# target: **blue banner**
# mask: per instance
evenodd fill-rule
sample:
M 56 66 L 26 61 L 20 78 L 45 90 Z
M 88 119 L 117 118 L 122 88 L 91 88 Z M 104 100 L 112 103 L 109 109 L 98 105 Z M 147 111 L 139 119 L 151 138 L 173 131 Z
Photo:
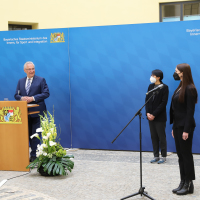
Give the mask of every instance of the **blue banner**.
M 45 78 L 50 90 L 50 96 L 46 101 L 48 110 L 52 113 L 54 105 L 56 124 L 61 132 L 60 136 L 61 140 L 61 144 L 65 147 L 71 147 L 71 140 L 73 148 L 100 149 L 127 150 L 139 150 L 139 117 L 137 116 L 112 145 L 111 142 L 145 102 L 145 94 L 150 83 L 149 79 L 151 75 L 151 71 L 155 69 L 159 69 L 163 71 L 164 75 L 163 82 L 169 86 L 169 98 L 167 106 L 168 117 L 166 130 L 168 151 L 176 152 L 174 140 L 171 135 L 171 125 L 169 125 L 169 109 L 172 95 L 178 84 L 173 78 L 173 74 L 177 64 L 184 63 L 190 64 L 192 70 L 194 81 L 198 91 L 200 91 L 200 69 L 199 67 L 200 59 L 198 50 L 200 42 L 200 30 L 199 21 L 188 21 L 186 22 L 176 22 L 145 24 L 92 27 L 87 27 L 64 29 L 57 29 L 22 31 L 6 31 L 0 32 L 0 99 L 8 98 L 10 100 L 14 99 L 14 94 L 18 80 L 26 75 L 23 70 L 23 66 L 26 61 L 31 61 L 35 63 L 36 75 L 40 76 Z M 143 108 L 142 112 L 144 119 L 142 119 L 142 135 L 143 151 L 152 151 L 152 145 L 148 122 L 145 115 L 145 111 Z M 195 117 L 197 126 L 194 133 L 193 150 L 194 153 L 200 153 L 198 146 L 200 141 L 200 137 L 198 133 L 200 131 L 199 114 L 200 108 L 198 103 L 196 106 Z M 72 129 L 72 136 L 71 138 L 70 121 Z M 70 103 L 70 90 L 71 92 L 71 106 Z M 70 117 L 70 106 L 71 108 L 71 120 Z
M 70 146 L 71 140 L 69 125 L 70 121 L 69 114 L 70 110 L 69 87 L 69 70 L 68 47 L 68 29 L 53 29 L 49 30 L 39 30 L 17 31 L 6 31 L 0 32 L 0 73 L 0 100 L 4 100 L 4 98 L 8 98 L 10 100 L 14 100 L 14 96 L 18 80 L 26 76 L 23 65 L 27 61 L 32 61 L 35 65 L 35 74 L 45 78 L 50 90 L 50 97 L 45 100 L 47 107 L 51 114 L 53 113 L 53 109 L 54 107 L 55 121 L 57 125 L 61 140 L 60 141 L 65 147 Z
M 200 67 L 199 69 L 200 58 L 198 51 L 200 40 L 200 30 L 199 21 L 190 21 L 188 22 L 156 23 L 152 24 L 123 25 L 115 26 L 75 28 L 69 29 L 70 37 L 70 49 L 72 93 L 73 98 L 72 105 L 72 121 L 73 143 L 75 147 L 83 148 L 102 149 L 125 150 L 139 150 L 139 117 L 137 116 L 112 145 L 111 142 L 124 127 L 132 118 L 145 102 L 145 94 L 150 83 L 149 79 L 151 75 L 152 70 L 159 69 L 163 71 L 164 75 L 163 82 L 169 86 L 169 98 L 167 107 L 168 117 L 166 130 L 168 151 L 176 151 L 174 140 L 171 135 L 172 126 L 169 123 L 169 110 L 172 94 L 179 84 L 172 78 L 177 64 L 184 63 L 189 63 L 192 69 L 194 80 L 198 91 L 200 91 Z M 145 119 L 142 122 L 142 142 L 144 151 L 152 151 L 152 146 L 148 122 L 145 115 L 145 110 L 143 109 L 142 114 Z M 200 141 L 200 137 L 198 133 L 200 131 L 199 116 L 199 104 L 197 104 L 195 115 L 197 126 L 195 130 L 194 137 L 193 152 L 200 153 L 198 146 Z

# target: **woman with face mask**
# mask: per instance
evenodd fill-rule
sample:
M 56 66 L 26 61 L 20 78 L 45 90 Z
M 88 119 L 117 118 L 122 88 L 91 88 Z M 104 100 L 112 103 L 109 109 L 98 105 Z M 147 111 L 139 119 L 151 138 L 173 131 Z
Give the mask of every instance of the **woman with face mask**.
M 194 84 L 192 76 L 191 69 L 189 65 L 184 63 L 185 64 L 179 64 L 176 68 L 173 76 L 175 80 L 181 80 L 179 85 L 175 91 L 172 97 L 171 105 L 170 110 L 170 124 L 173 123 L 172 134 L 175 140 L 177 154 L 179 159 L 179 163 L 180 177 L 181 181 L 177 189 L 171 190 L 178 195 L 185 195 L 189 193 L 193 193 L 194 187 L 192 180 L 195 180 L 195 175 L 193 158 L 192 151 L 192 144 L 193 134 L 195 127 L 194 113 L 195 109 L 195 105 L 197 102 L 197 96 L 198 96 L 196 88 Z
M 166 107 L 168 99 L 169 90 L 167 85 L 163 84 L 162 80 L 163 78 L 163 73 L 161 70 L 155 69 L 157 70 L 153 70 L 150 79 L 151 84 L 149 85 L 148 90 L 149 91 L 157 87 L 161 84 L 165 85 L 158 91 L 159 92 L 153 93 L 151 93 L 147 95 L 145 101 L 147 101 L 152 95 L 153 94 L 153 96 L 146 105 L 145 107 L 146 109 L 146 113 L 149 124 L 151 136 L 152 141 L 154 158 L 149 162 L 154 163 L 156 163 L 161 164 L 166 162 L 167 150 L 167 146 L 165 129 L 166 125 L 167 118 L 166 111 Z M 160 159 L 159 152 L 159 148 L 161 151 L 161 155 L 162 157 Z

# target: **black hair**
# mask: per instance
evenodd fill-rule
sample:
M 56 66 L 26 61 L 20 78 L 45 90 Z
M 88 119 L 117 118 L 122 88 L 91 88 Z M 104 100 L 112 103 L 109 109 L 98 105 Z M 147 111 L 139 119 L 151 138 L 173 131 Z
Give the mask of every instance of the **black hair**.
M 152 71 L 152 75 L 155 75 L 156 77 L 160 77 L 160 81 L 162 81 L 163 77 L 163 72 L 161 70 L 157 69 L 156 69 Z
M 182 63 L 177 65 L 177 69 L 181 72 L 183 72 L 183 78 L 178 87 L 176 90 L 176 91 L 180 88 L 181 88 L 180 91 L 179 98 L 179 102 L 182 102 L 183 103 L 185 99 L 185 95 L 186 87 L 188 87 L 190 91 L 196 98 L 196 104 L 197 102 L 198 94 L 195 86 L 194 83 L 192 76 L 192 74 L 191 70 L 190 65 L 186 63 Z

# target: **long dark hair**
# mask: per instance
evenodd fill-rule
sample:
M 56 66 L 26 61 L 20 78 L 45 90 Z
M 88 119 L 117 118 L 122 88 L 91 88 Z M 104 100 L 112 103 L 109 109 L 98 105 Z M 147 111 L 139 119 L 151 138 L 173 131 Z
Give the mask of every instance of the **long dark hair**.
M 191 69 L 189 64 L 183 63 L 184 64 L 179 64 L 177 65 L 177 69 L 181 72 L 183 72 L 183 76 L 182 80 L 177 88 L 175 92 L 179 90 L 180 86 L 181 87 L 179 97 L 179 102 L 184 102 L 185 94 L 186 87 L 189 86 L 190 92 L 191 90 L 192 95 L 196 96 L 197 95 L 197 91 L 195 86 L 194 83 L 192 76 Z M 197 104 L 197 99 L 196 102 Z

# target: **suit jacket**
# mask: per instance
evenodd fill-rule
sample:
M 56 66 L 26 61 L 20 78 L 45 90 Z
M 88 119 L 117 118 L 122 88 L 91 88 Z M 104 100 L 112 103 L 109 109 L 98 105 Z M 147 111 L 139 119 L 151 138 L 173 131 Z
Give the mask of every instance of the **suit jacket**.
M 175 95 L 175 93 L 173 94 L 170 109 L 170 124 L 172 124 L 173 122 L 173 127 L 184 127 L 183 133 L 184 132 L 189 133 L 192 127 L 193 128 L 196 126 L 194 118 L 195 106 L 197 98 L 197 93 L 196 88 L 192 85 L 188 85 L 186 88 L 185 92 L 185 96 L 183 104 L 178 101 L 179 95 Z M 172 107 L 172 100 L 173 102 L 173 108 Z M 174 108 L 174 111 L 173 109 Z
M 31 104 L 38 104 L 39 106 L 40 107 L 30 108 L 29 107 L 29 111 L 40 111 L 39 115 L 43 115 L 43 111 L 46 111 L 46 105 L 44 99 L 48 98 L 50 94 L 49 95 L 49 90 L 46 82 L 44 78 L 34 75 L 29 92 L 29 94 L 27 95 L 25 87 L 25 85 L 27 77 L 25 77 L 19 80 L 17 85 L 16 92 L 14 96 L 16 100 L 21 100 L 21 97 L 26 96 L 32 97 L 32 95 L 35 99 L 36 100 L 30 103 Z M 38 117 L 38 114 L 33 114 L 35 115 L 31 115 L 31 117 Z
M 168 99 L 169 91 L 168 86 L 164 84 L 162 85 L 164 85 L 162 89 L 160 89 L 158 94 L 155 94 L 154 98 L 151 98 L 148 103 L 147 103 L 145 107 L 146 111 L 146 114 L 149 113 L 155 116 L 154 121 L 165 122 L 167 121 L 166 107 Z M 153 89 L 154 89 L 155 84 L 154 83 L 149 85 L 148 90 L 149 91 Z M 152 95 L 152 93 L 146 96 L 145 103 Z

